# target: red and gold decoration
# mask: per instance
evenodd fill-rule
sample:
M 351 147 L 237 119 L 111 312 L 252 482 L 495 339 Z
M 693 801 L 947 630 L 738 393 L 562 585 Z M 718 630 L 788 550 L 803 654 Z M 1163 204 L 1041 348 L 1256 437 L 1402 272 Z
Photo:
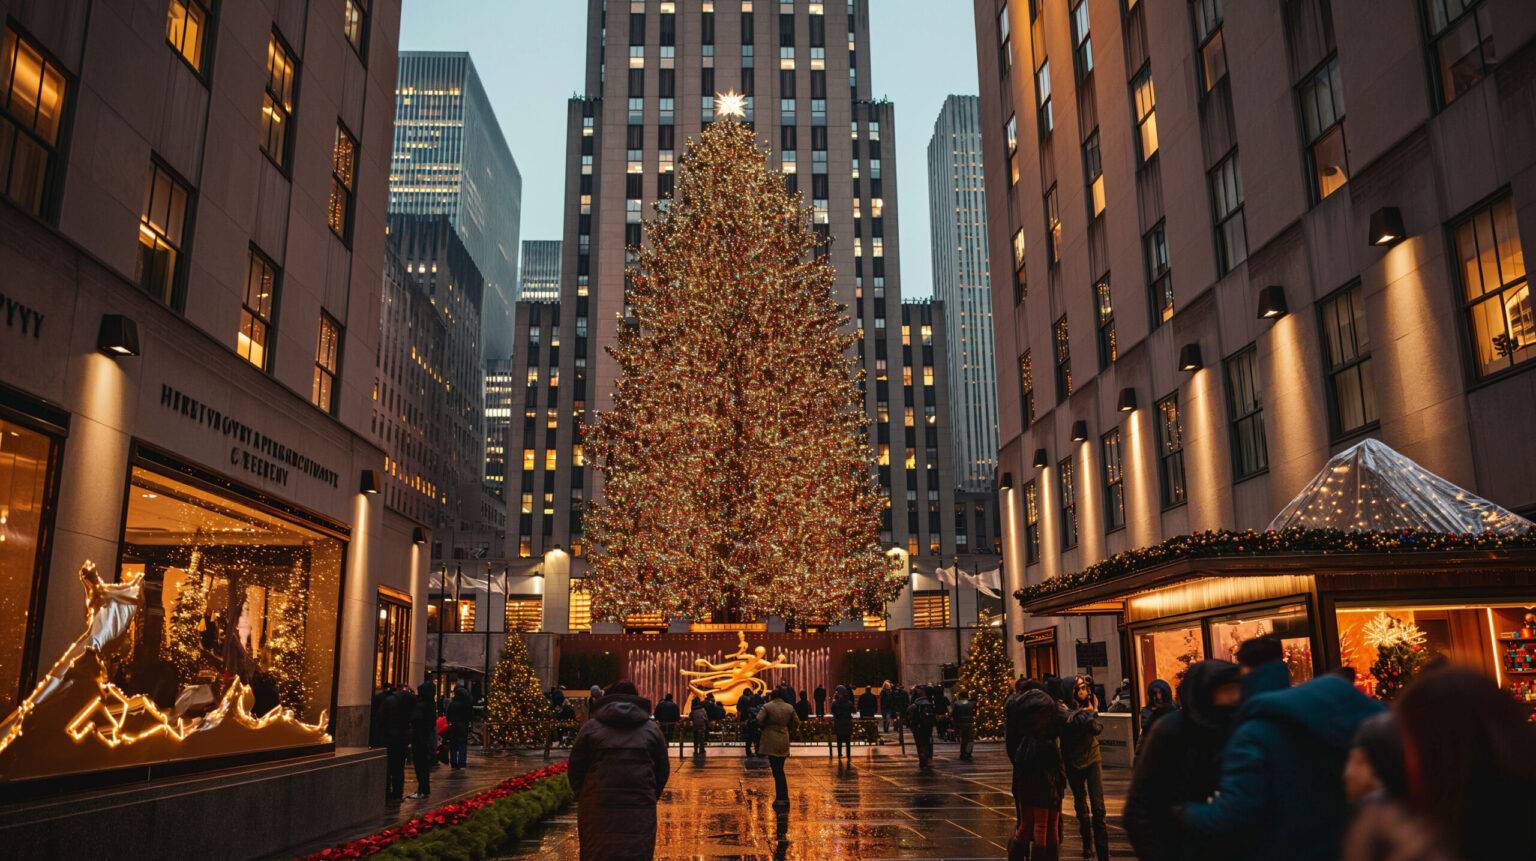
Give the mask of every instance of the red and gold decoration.
M 1376 658 L 1370 669 L 1370 676 L 1374 682 L 1373 693 L 1376 698 L 1385 702 L 1392 702 L 1405 686 L 1413 680 L 1428 664 L 1431 655 L 1425 650 L 1426 635 L 1412 621 L 1405 621 L 1382 612 L 1367 622 L 1362 631 L 1363 642 L 1376 650 Z
M 330 743 L 323 712 L 317 724 L 302 723 L 290 709 L 279 704 L 260 716 L 251 712 L 256 697 L 250 687 L 235 676 L 210 710 L 197 715 L 158 707 L 146 695 L 126 692 L 109 680 L 109 670 L 131 647 L 131 629 L 143 606 L 142 574 L 132 573 L 116 584 L 102 581 L 89 561 L 79 570 L 88 601 L 85 631 L 64 653 L 25 700 L 0 723 L 0 781 L 102 770 L 181 759 Z
M 1005 719 L 1004 705 L 1013 688 L 1015 678 L 1013 665 L 1007 656 L 999 627 L 993 624 L 992 614 L 983 612 L 979 619 L 978 627 L 970 642 L 967 655 L 959 670 L 958 690 L 966 691 L 976 706 L 976 734 L 980 737 L 998 737 L 1003 735 Z
M 749 690 L 758 695 L 766 694 L 769 689 L 768 683 L 756 676 L 762 672 L 774 669 L 792 669 L 797 665 L 787 662 L 787 654 L 782 653 L 775 659 L 768 659 L 766 647 L 760 645 L 751 649 L 743 631 L 738 631 L 738 646 L 736 651 L 726 656 L 721 663 L 714 663 L 702 658 L 695 660 L 695 670 L 682 670 L 682 675 L 688 678 L 689 696 L 683 707 L 684 715 L 691 712 L 693 702 L 703 700 L 711 693 L 729 714 L 736 714 L 736 702 Z
M 873 480 L 867 430 L 846 307 L 833 300 L 834 270 L 818 253 L 821 247 L 809 213 L 784 187 L 730 99 L 722 99 L 720 116 L 687 150 L 678 168 L 675 196 L 657 209 L 634 267 L 626 273 L 628 311 L 611 352 L 621 369 L 613 405 L 583 432 L 604 478 L 604 499 L 590 508 L 585 522 L 593 544 L 591 588 L 593 616 L 611 620 L 642 614 L 699 619 L 723 610 L 747 619 L 774 615 L 795 621 L 839 619 L 877 611 L 899 593 L 903 580 L 890 578 L 878 539 L 884 502 Z
M 491 745 L 501 747 L 533 747 L 543 744 L 549 731 L 551 717 L 548 699 L 542 690 L 542 682 L 532 665 L 529 649 L 519 633 L 509 632 L 491 677 L 486 700 L 486 718 Z

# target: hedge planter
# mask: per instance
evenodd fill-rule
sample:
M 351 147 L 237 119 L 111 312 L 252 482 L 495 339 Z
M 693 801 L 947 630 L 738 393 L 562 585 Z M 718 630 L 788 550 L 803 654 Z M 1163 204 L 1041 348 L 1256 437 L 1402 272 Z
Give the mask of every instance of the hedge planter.
M 574 798 L 566 774 L 568 762 L 562 761 L 507 780 L 493 788 L 437 808 L 384 831 L 315 853 L 304 861 L 376 857 L 382 861 L 401 859 L 481 859 L 506 842 L 521 839 L 530 827 L 566 806 Z

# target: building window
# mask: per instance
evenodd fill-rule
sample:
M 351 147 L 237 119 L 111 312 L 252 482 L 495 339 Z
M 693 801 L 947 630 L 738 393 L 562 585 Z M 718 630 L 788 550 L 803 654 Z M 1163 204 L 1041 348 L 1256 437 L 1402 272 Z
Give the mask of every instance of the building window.
M 333 150 L 332 178 L 327 218 L 331 231 L 345 242 L 349 242 L 352 222 L 355 174 L 357 162 L 357 142 L 342 125 L 338 122 Z
M 1103 213 L 1106 204 L 1104 182 L 1098 132 L 1095 128 L 1083 145 L 1084 170 L 1090 219 L 1096 218 Z
M 1143 249 L 1153 330 L 1173 317 L 1175 307 L 1164 221 L 1160 221 L 1143 236 Z
M 314 405 L 329 413 L 335 413 L 334 381 L 337 374 L 342 332 L 340 324 L 329 315 L 322 311 L 320 316 L 317 340 L 317 349 L 313 374 L 311 400 Z
M 1197 43 L 1199 47 L 1201 80 L 1204 92 L 1209 93 L 1227 74 L 1227 66 L 1222 29 L 1222 19 L 1221 0 L 1192 0 L 1191 8 L 1193 12 Z
M 1021 394 L 1021 404 L 1023 421 L 1026 429 L 1035 422 L 1035 406 L 1032 367 L 1031 350 L 1026 350 L 1019 359 Z
M 1041 548 L 1040 541 L 1040 518 L 1038 486 L 1034 480 L 1025 484 L 1023 491 L 1025 514 L 1025 554 L 1026 564 L 1032 564 L 1040 561 Z
M 1378 418 L 1373 376 L 1370 371 L 1370 346 L 1362 290 L 1357 282 L 1320 303 L 1323 357 L 1326 368 L 1333 436 L 1338 437 L 1359 431 L 1375 424 Z
M 590 632 L 592 628 L 591 599 L 591 594 L 583 580 L 572 578 L 569 583 L 568 618 L 568 629 L 571 633 Z
M 1466 217 L 1454 230 L 1459 276 L 1469 319 L 1469 331 L 1476 363 L 1476 373 L 1480 378 L 1536 358 L 1536 319 L 1523 260 L 1523 251 L 1511 199 L 1507 196 Z
M 1096 303 L 1097 333 L 1097 341 L 1099 369 L 1103 370 L 1117 359 L 1117 350 L 1110 282 L 1110 276 L 1107 274 L 1095 284 L 1094 291 Z
M 136 281 L 145 292 L 169 306 L 175 301 L 179 278 L 181 251 L 190 193 L 189 189 L 158 163 L 154 161 L 149 175 L 138 234 L 139 240 Z
M 167 41 L 177 54 L 195 70 L 201 73 L 208 25 L 209 14 L 202 0 L 170 0 L 168 5 L 167 22 Z
M 0 44 L 0 107 L 4 107 L 4 115 L 0 117 L 0 193 L 33 215 L 42 215 L 58 141 L 68 82 L 59 67 L 48 61 L 40 50 L 8 27 Z
M 1261 380 L 1258 372 L 1256 347 L 1252 344 L 1226 360 L 1225 371 L 1234 473 L 1239 480 L 1259 473 L 1267 469 L 1267 446 L 1265 437 Z
M 237 334 L 237 353 L 262 371 L 267 371 L 272 321 L 278 277 L 278 267 L 253 247 L 250 256 L 239 330 Z
M 275 31 L 269 38 L 267 57 L 267 76 L 262 113 L 261 145 L 263 150 L 278 166 L 286 168 L 288 163 L 288 139 L 294 105 L 293 95 L 297 69 L 295 60 Z
M 1094 65 L 1087 0 L 1078 0 L 1071 10 L 1071 26 L 1074 48 L 1074 62 L 1078 81 L 1081 81 L 1092 72 Z
M 1070 352 L 1067 319 L 1064 315 L 1053 326 L 1053 340 L 1055 364 L 1055 386 L 1057 403 L 1063 402 L 1071 395 L 1073 390 L 1070 363 Z
M 1131 82 L 1137 132 L 1138 155 L 1141 162 L 1146 162 L 1157 152 L 1159 143 L 1156 116 L 1156 95 L 1149 64 L 1146 64 Z
M 1073 464 L 1070 457 L 1059 461 L 1058 465 L 1061 520 L 1061 538 L 1063 550 L 1069 550 L 1076 546 L 1078 539 L 1078 529 L 1075 494 L 1073 479 Z
M 1049 61 L 1045 60 L 1036 72 L 1037 102 L 1037 111 L 1039 134 L 1041 138 L 1048 137 L 1053 129 L 1053 116 L 1051 102 L 1050 77 Z
M 369 6 L 370 0 L 345 0 L 344 17 L 344 33 L 349 44 L 362 56 L 366 51 L 366 41 L 368 30 Z
M 9 714 L 19 699 L 28 625 L 23 619 L 34 598 L 34 584 L 43 582 L 40 574 L 45 565 L 51 530 L 47 519 L 57 467 L 58 440 L 17 421 L 0 408 L 0 600 L 16 614 L 0 631 L 0 712 Z
M 1494 67 L 1497 57 L 1494 49 L 1492 24 L 1487 3 L 1476 0 L 1425 0 L 1426 19 L 1429 42 L 1430 63 L 1441 105 L 1448 104 L 1473 87 Z
M 1047 230 L 1047 247 L 1049 264 L 1055 265 L 1060 263 L 1062 228 L 1058 203 L 1057 186 L 1053 183 L 1047 191 L 1044 198 L 1045 219 Z
M 543 598 L 539 595 L 507 595 L 505 606 L 505 632 L 538 632 L 543 626 Z
M 387 684 L 393 687 L 409 683 L 411 632 L 411 606 L 407 597 L 380 590 L 377 599 L 377 613 L 375 647 L 374 689 L 377 690 Z
M 1020 159 L 1018 148 L 1017 120 L 1015 114 L 1010 114 L 1005 130 L 1010 168 L 1010 184 L 1015 185 L 1019 182 L 1021 175 Z
M 1001 75 L 1006 76 L 1011 70 L 1013 60 L 1011 46 L 1011 37 L 1008 5 L 1005 1 L 998 14 L 999 50 L 999 67 Z
M 1308 164 L 1312 179 L 1311 194 L 1314 201 L 1321 201 L 1343 186 L 1348 181 L 1348 165 L 1343 124 L 1345 111 L 1337 56 L 1300 83 L 1298 90 L 1304 133 L 1308 148 Z
M 950 602 L 948 592 L 941 590 L 917 590 L 913 592 L 913 628 L 947 628 L 950 624 L 949 608 Z
M 472 595 L 468 597 L 461 597 L 449 603 L 453 613 L 454 617 L 449 630 L 464 633 L 470 633 L 476 631 L 476 597 Z
M 1157 420 L 1156 435 L 1161 496 L 1162 506 L 1166 508 L 1182 504 L 1186 501 L 1186 490 L 1182 443 L 1182 432 L 1176 391 L 1156 403 Z
M 1219 272 L 1223 276 L 1244 260 L 1247 254 L 1245 221 L 1243 211 L 1243 190 L 1238 155 L 1235 150 L 1210 171 L 1209 177 Z
M 1117 428 L 1105 434 L 1101 439 L 1105 487 L 1104 498 L 1106 531 L 1113 531 L 1123 527 L 1125 523 L 1123 456 L 1120 432 Z

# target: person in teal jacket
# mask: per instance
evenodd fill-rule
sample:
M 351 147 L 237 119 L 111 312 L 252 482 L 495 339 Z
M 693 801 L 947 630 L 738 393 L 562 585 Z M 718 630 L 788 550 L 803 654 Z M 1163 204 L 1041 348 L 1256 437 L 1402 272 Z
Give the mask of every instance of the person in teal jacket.
M 1385 710 L 1381 704 L 1363 695 L 1341 676 L 1328 674 L 1291 688 L 1286 664 L 1280 660 L 1259 665 L 1242 678 L 1243 697 L 1234 732 L 1223 753 L 1221 779 L 1216 793 L 1208 803 L 1180 807 L 1179 820 L 1191 842 L 1204 847 L 1206 857 L 1324 861 L 1339 858 L 1350 807 L 1344 795 L 1342 773 L 1353 738 L 1361 722 Z

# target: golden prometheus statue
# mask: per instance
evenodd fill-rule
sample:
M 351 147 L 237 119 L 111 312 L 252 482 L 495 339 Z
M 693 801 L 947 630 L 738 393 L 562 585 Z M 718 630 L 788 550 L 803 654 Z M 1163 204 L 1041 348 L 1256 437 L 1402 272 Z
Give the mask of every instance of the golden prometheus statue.
M 737 701 L 748 690 L 764 695 L 769 689 L 768 684 L 757 676 L 765 670 L 794 668 L 794 664 L 787 663 L 787 654 L 781 653 L 776 660 L 767 660 L 767 650 L 762 646 L 751 649 L 743 632 L 738 631 L 738 646 L 735 652 L 726 656 L 723 662 L 716 664 L 702 658 L 695 660 L 696 670 L 683 670 L 682 675 L 689 678 L 688 687 L 691 693 L 684 709 L 685 715 L 691 708 L 691 702 L 704 700 L 710 693 L 730 714 L 735 714 Z

